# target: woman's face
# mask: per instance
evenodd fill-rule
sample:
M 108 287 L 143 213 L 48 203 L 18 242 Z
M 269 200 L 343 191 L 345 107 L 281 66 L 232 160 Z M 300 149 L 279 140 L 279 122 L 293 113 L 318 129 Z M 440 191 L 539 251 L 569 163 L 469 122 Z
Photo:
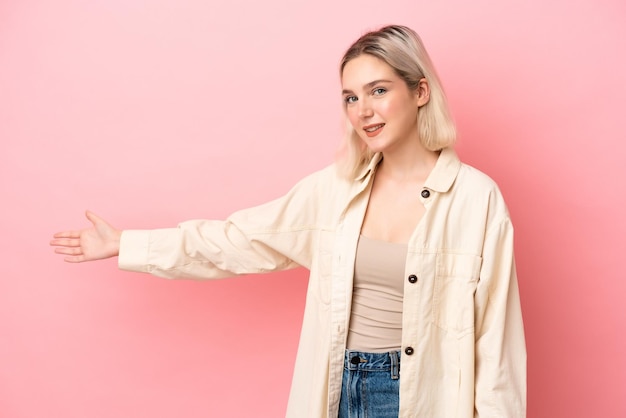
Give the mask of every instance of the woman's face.
M 353 128 L 370 149 L 375 152 L 391 151 L 411 141 L 419 141 L 417 122 L 418 108 L 428 101 L 428 86 L 424 79 L 416 91 L 412 91 L 390 66 L 380 59 L 368 54 L 363 54 L 348 62 L 344 67 L 341 79 L 343 91 L 342 92 L 346 114 Z

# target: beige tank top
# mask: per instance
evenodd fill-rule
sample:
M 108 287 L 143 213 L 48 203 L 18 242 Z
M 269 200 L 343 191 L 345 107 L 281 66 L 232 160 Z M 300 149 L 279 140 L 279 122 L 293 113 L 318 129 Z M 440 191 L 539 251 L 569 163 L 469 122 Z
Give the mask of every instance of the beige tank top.
M 402 319 L 404 275 L 408 244 L 391 243 L 368 238 L 361 235 L 358 243 L 355 264 L 352 305 L 347 342 L 347 349 L 368 352 L 382 352 L 399 350 L 401 346 L 402 332 Z

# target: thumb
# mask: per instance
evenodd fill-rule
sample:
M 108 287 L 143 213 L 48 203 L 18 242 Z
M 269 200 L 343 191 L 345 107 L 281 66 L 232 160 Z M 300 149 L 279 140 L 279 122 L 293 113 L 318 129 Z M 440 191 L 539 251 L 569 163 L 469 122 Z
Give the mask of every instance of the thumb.
M 98 223 L 103 221 L 102 219 L 92 212 L 88 210 L 85 213 L 86 218 L 95 226 Z

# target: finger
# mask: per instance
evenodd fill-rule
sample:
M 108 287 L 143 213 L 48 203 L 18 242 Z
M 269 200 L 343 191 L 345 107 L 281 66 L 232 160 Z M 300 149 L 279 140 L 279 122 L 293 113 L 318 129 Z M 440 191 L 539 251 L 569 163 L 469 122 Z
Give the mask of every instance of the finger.
M 68 256 L 64 258 L 64 261 L 70 263 L 79 263 L 85 261 L 85 259 L 84 255 L 79 255 L 77 256 Z
M 79 238 L 81 233 L 81 231 L 61 231 L 63 232 L 58 232 L 53 235 L 54 238 Z
M 72 239 L 63 238 L 61 239 L 54 239 L 50 241 L 50 245 L 52 246 L 67 247 L 80 247 L 80 239 L 76 239 L 72 238 Z
M 72 247 L 74 248 L 66 247 L 60 247 L 55 249 L 55 253 L 60 254 L 74 256 L 83 255 L 82 250 L 78 247 Z
M 95 225 L 100 222 L 103 222 L 103 219 L 98 216 L 94 213 L 88 210 L 85 213 L 86 216 L 89 221 L 94 225 Z

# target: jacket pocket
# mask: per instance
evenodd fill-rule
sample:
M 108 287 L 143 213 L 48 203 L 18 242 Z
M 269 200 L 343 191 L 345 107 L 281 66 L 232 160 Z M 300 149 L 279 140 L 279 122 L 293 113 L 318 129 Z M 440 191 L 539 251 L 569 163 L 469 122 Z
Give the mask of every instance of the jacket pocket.
M 439 253 L 437 257 L 433 298 L 433 316 L 435 325 L 448 331 L 458 334 L 464 333 L 474 328 L 474 296 L 479 278 L 482 259 L 481 257 L 469 254 Z

